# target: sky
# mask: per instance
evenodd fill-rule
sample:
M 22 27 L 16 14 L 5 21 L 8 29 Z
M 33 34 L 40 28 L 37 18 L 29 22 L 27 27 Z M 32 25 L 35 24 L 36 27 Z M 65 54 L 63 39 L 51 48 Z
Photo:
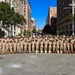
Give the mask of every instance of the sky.
M 36 27 L 41 28 L 43 28 L 45 26 L 46 22 L 46 20 L 48 12 L 48 8 L 51 6 L 57 7 L 56 6 L 56 0 L 29 0 L 31 7 L 32 11 L 32 15 L 31 16 L 36 19 Z

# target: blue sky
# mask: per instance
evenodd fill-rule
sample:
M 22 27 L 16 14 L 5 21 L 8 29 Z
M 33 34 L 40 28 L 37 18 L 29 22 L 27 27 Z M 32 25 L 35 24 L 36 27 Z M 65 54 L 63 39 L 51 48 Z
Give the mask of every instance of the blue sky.
M 48 12 L 48 8 L 51 6 L 56 6 L 56 1 L 58 0 L 29 0 L 30 4 L 31 4 L 32 12 L 32 17 L 36 19 L 36 26 L 39 28 L 43 28 L 45 26 L 46 22 L 46 20 Z

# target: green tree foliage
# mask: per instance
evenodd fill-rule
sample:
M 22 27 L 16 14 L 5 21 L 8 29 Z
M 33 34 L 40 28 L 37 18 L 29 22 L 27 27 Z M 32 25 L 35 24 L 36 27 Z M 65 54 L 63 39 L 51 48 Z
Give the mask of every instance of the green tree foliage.
M 45 33 L 50 34 L 50 32 L 51 28 L 49 24 L 45 25 L 45 26 L 42 32 Z
M 73 16 L 71 15 L 73 14 L 69 15 L 68 20 L 71 21 L 73 20 L 71 19 L 75 20 L 75 16 Z M 74 15 L 75 15 L 75 14 L 74 13 Z
M 29 30 L 25 32 L 27 32 L 27 34 L 31 34 L 31 32 Z
M 6 27 L 9 27 L 11 25 L 15 25 L 19 24 L 24 25 L 22 24 L 27 22 L 26 21 L 23 16 L 18 13 L 15 13 L 14 9 L 10 7 L 10 5 L 9 4 L 4 2 L 0 2 L 0 21 L 4 22 L 3 23 L 2 27 L 3 26 L 4 28 L 6 24 Z
M 26 35 L 27 31 L 25 30 L 24 29 L 23 35 Z
M 14 13 L 15 13 L 13 9 L 11 9 L 9 4 L 4 2 L 0 2 L 0 22 L 2 19 L 3 25 L 4 28 L 4 25 L 7 25 L 7 28 L 11 23 L 11 18 Z
M 22 29 L 18 35 L 21 36 L 22 36 L 23 32 Z
M 57 30 L 57 35 L 61 35 L 64 34 L 64 30 Z
M 13 23 L 18 24 L 24 25 L 22 24 L 26 23 L 26 21 L 24 17 L 18 13 L 15 13 L 13 17 L 11 17 L 15 20 L 14 21 Z
M 33 29 L 32 33 L 37 33 L 36 29 Z

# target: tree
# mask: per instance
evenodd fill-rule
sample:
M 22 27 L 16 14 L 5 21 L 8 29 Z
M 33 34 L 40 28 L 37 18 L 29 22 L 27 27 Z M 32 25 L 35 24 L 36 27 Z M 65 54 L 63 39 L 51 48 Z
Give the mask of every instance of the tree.
M 28 30 L 27 33 L 28 34 L 32 33 Z
M 13 21 L 13 25 L 15 22 L 15 24 L 19 24 L 23 25 L 25 23 L 26 25 L 26 19 L 21 15 L 19 13 L 15 13 L 13 17 L 12 16 Z
M 64 34 L 64 30 L 57 30 L 56 34 L 57 32 L 57 35 L 61 35 Z
M 26 21 L 24 17 L 18 13 L 15 13 L 14 9 L 10 7 L 10 5 L 9 4 L 4 2 L 0 2 L 0 22 L 2 20 L 3 21 L 3 25 L 7 25 L 7 27 L 10 23 L 10 25 L 15 24 L 19 24 L 24 25 L 22 24 L 27 22 Z
M 37 33 L 36 29 L 33 29 L 32 33 Z
M 10 27 L 8 26 L 11 25 L 12 21 L 11 17 L 13 16 L 15 12 L 14 13 L 14 9 L 11 9 L 11 8 L 9 4 L 4 2 L 0 2 L 0 22 L 2 19 L 3 25 L 4 28 L 6 24 L 6 27 Z
M 25 30 L 24 29 L 23 35 L 26 35 L 27 31 Z
M 22 25 L 26 24 L 26 21 L 24 17 L 18 13 L 15 12 L 13 8 L 11 8 L 9 4 L 4 2 L 0 2 L 0 21 L 2 21 L 2 27 L 7 29 L 8 31 L 9 33 L 9 31 L 8 27 L 14 25 L 21 24 Z
M 45 25 L 45 26 L 43 30 L 43 34 L 44 33 L 50 34 L 51 28 L 49 24 Z

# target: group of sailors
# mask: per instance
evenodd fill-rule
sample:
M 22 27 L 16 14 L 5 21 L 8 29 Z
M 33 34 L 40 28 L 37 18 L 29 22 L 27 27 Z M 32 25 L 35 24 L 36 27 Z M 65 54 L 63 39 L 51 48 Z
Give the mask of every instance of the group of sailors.
M 28 36 L 20 37 L 8 38 L 0 39 L 0 54 L 4 54 L 19 53 L 75 53 L 75 36 L 60 36 L 46 35 L 37 35 L 31 36 L 33 35 L 26 35 Z

